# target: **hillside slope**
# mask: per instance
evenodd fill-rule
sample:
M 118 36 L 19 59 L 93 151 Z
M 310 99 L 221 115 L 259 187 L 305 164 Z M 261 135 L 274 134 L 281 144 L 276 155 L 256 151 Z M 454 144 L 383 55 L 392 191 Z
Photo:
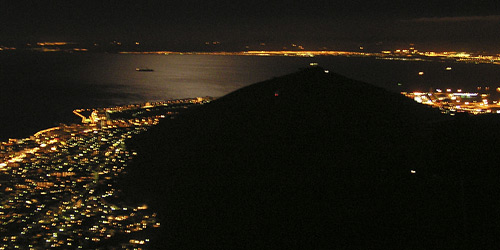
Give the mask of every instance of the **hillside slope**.
M 484 234 L 470 232 L 469 228 L 479 229 L 487 218 L 469 216 L 470 211 L 483 213 L 492 211 L 469 206 L 465 197 L 476 192 L 494 192 L 497 187 L 473 189 L 470 194 L 464 191 L 464 172 L 450 164 L 448 157 L 468 158 L 455 150 L 447 150 L 453 143 L 446 135 L 450 126 L 456 129 L 471 121 L 467 117 L 450 120 L 436 111 L 415 103 L 404 97 L 367 84 L 329 73 L 318 67 L 305 69 L 296 73 L 255 84 L 236 91 L 209 104 L 189 110 L 174 120 L 165 121 L 129 144 L 139 153 L 130 171 L 131 182 L 126 191 L 148 201 L 157 210 L 162 221 L 160 236 L 153 241 L 157 249 L 384 249 L 391 247 L 403 249 L 461 248 L 476 238 L 487 244 L 482 238 Z M 491 204 L 489 199 L 475 201 Z

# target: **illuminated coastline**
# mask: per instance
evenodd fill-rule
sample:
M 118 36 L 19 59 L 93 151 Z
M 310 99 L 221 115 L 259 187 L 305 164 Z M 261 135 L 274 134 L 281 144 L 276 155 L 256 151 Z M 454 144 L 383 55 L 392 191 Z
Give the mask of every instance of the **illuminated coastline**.
M 500 114 L 500 102 L 498 94 L 494 91 L 500 92 L 500 87 L 496 89 L 491 89 L 488 87 L 477 87 L 477 92 L 466 92 L 461 89 L 454 90 L 450 89 L 437 89 L 427 92 L 402 92 L 401 94 L 416 101 L 416 102 L 440 109 L 444 113 L 453 115 L 457 112 L 463 112 L 476 115 L 481 114 L 489 114 L 491 113 Z
M 382 51 L 377 53 L 365 52 L 337 51 L 266 51 L 252 51 L 230 52 L 186 52 L 164 51 L 131 52 L 119 52 L 122 54 L 145 54 L 168 55 L 209 55 L 232 56 L 287 56 L 304 57 L 327 56 L 361 57 L 375 57 L 376 59 L 387 60 L 414 61 L 422 61 L 445 60 L 467 63 L 486 64 L 493 64 L 500 65 L 500 55 L 477 55 L 465 52 L 422 52 L 414 50 L 406 50 Z
M 112 248 L 137 248 L 148 244 L 152 230 L 160 226 L 155 213 L 148 208 L 147 204 L 134 204 L 124 201 L 122 192 L 117 186 L 127 169 L 127 165 L 135 153 L 127 150 L 125 141 L 155 125 L 163 118 L 174 119 L 177 114 L 188 107 L 208 102 L 213 99 L 206 97 L 131 105 L 110 108 L 74 110 L 82 119 L 82 124 L 64 125 L 40 131 L 29 138 L 9 140 L 0 144 L 0 194 L 3 198 L 0 202 L 0 249 L 45 249 L 50 248 L 93 249 L 104 246 Z
M 383 60 L 417 61 L 448 60 L 459 62 L 483 64 L 493 64 L 500 65 L 500 54 L 489 55 L 462 51 L 418 51 L 412 43 L 409 48 L 389 50 L 384 50 L 377 52 L 370 52 L 364 51 L 364 47 L 360 46 L 359 51 L 312 50 L 307 50 L 302 46 L 294 44 L 291 46 L 299 50 L 258 50 L 236 51 L 215 51 L 209 52 L 197 51 L 185 52 L 165 50 L 143 51 L 126 50 L 122 42 L 114 40 L 108 44 L 113 51 L 122 54 L 146 54 L 169 55 L 203 55 L 248 56 L 281 56 L 304 57 L 327 56 L 366 57 L 372 57 Z M 84 46 L 74 42 L 69 42 L 59 41 L 57 42 L 38 42 L 34 44 L 28 44 L 23 48 L 9 47 L 0 45 L 0 51 L 23 50 L 42 52 L 91 52 L 96 48 L 103 46 L 95 43 L 91 46 Z M 219 45 L 221 42 L 216 41 L 205 43 L 209 45 Z M 137 41 L 131 46 L 139 46 L 141 43 Z

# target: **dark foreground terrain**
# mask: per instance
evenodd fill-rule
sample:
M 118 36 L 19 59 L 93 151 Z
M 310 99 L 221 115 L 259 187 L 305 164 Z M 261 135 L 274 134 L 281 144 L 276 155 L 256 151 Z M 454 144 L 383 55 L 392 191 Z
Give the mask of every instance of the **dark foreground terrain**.
M 130 170 L 129 181 L 125 191 L 139 199 L 146 200 L 159 215 L 162 225 L 158 236 L 152 238 L 152 247 L 159 249 L 491 249 L 499 238 L 500 160 L 498 151 L 500 120 L 494 116 L 470 117 L 466 115 L 446 116 L 397 94 L 334 74 L 327 74 L 320 68 L 308 68 L 293 74 L 255 84 L 232 93 L 209 104 L 189 110 L 177 119 L 166 121 L 129 143 L 139 154 Z

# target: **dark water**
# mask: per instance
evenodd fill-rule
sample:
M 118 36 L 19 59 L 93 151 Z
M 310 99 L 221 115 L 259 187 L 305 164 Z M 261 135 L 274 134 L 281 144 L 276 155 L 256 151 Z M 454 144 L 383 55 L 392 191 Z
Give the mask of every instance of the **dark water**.
M 57 53 L 0 53 L 0 139 L 26 137 L 41 129 L 47 128 L 62 123 L 79 122 L 71 112 L 74 108 L 101 107 L 158 100 L 202 96 L 221 96 L 247 85 L 292 72 L 308 66 L 310 62 L 317 62 L 325 68 L 348 77 L 369 82 L 392 91 L 415 90 L 426 90 L 430 87 L 451 88 L 472 88 L 476 86 L 500 86 L 500 65 L 491 65 L 461 64 L 450 62 L 409 62 L 378 60 L 374 58 L 320 57 L 311 58 L 285 57 L 218 56 L 200 55 L 146 55 L 100 54 L 85 53 L 79 54 Z M 154 72 L 136 72 L 135 67 L 153 68 Z M 452 71 L 446 71 L 445 67 L 453 67 Z M 426 73 L 422 76 L 418 75 L 419 70 Z

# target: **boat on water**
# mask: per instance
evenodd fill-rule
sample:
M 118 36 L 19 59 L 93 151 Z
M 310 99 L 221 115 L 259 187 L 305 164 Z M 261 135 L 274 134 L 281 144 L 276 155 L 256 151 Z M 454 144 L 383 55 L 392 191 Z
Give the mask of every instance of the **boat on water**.
M 155 70 L 148 68 L 147 68 L 136 68 L 136 71 L 150 72 Z

